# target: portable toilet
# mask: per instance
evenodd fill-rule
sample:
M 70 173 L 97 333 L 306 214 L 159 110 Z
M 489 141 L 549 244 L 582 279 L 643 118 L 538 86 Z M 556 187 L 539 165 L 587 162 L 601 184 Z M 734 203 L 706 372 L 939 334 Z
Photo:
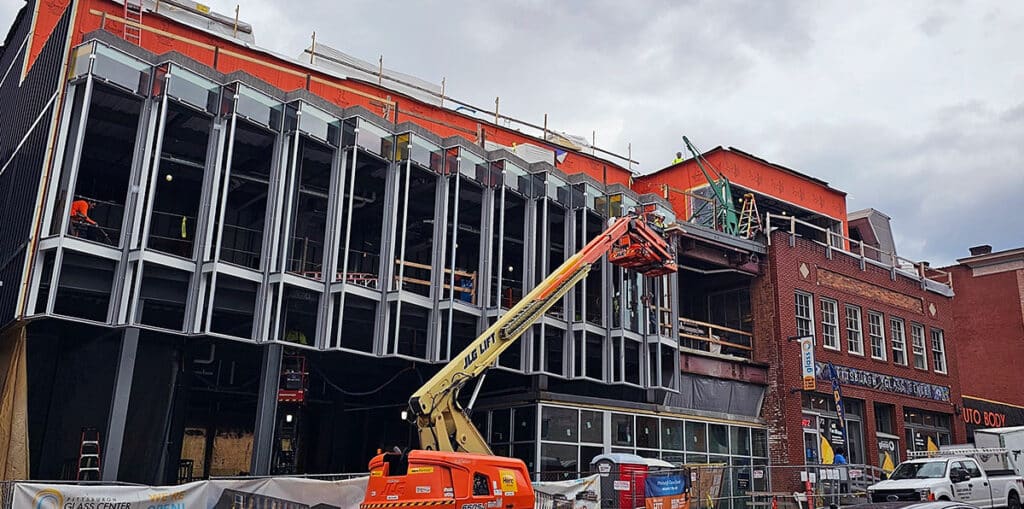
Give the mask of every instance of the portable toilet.
M 598 471 L 601 477 L 601 508 L 618 508 L 625 509 L 640 508 L 645 507 L 644 490 L 648 469 L 648 459 L 633 454 L 623 453 L 612 453 L 595 456 L 591 462 L 592 469 Z

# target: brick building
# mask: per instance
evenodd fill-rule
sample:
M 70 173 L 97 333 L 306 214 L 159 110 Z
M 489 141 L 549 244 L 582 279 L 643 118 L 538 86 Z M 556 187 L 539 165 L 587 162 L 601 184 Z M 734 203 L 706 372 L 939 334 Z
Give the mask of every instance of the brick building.
M 845 446 L 850 462 L 881 466 L 888 451 L 894 463 L 906 458 L 905 450 L 925 450 L 929 439 L 937 445 L 963 442 L 963 425 L 956 417 L 960 394 L 952 299 L 947 287 L 922 283 L 921 277 L 827 245 L 777 230 L 771 234 L 766 275 L 756 286 L 758 311 L 769 330 L 754 337 L 768 338 L 758 350 L 765 362 L 777 361 L 770 372 L 772 385 L 764 411 L 777 440 L 770 443 L 773 461 L 782 464 L 818 461 L 822 435 L 834 446 Z M 815 338 L 817 389 L 803 392 L 796 386 L 801 379 L 800 344 L 787 339 L 810 335 Z M 843 445 L 826 364 L 833 363 L 841 380 L 849 442 Z
M 992 247 L 986 245 L 970 248 L 970 256 L 957 260 L 958 264 L 946 269 L 953 273 L 957 295 L 953 311 L 955 320 L 955 335 L 962 340 L 962 347 L 956 350 L 963 374 L 963 419 L 967 427 L 969 441 L 974 429 L 1024 425 L 1024 382 L 1021 377 L 1020 362 L 1024 357 L 1024 247 L 992 253 Z
M 695 273 L 681 275 L 682 285 L 702 299 L 730 289 L 749 305 L 744 323 L 751 328 L 754 360 L 768 366 L 768 389 L 762 415 L 769 426 L 769 447 L 773 464 L 788 465 L 819 462 L 822 437 L 834 447 L 845 447 L 849 462 L 881 466 L 887 451 L 895 464 L 906 457 L 906 451 L 925 449 L 929 440 L 939 446 L 964 440 L 963 423 L 955 417 L 961 404 L 949 274 L 897 256 L 887 216 L 873 209 L 846 213 L 844 193 L 817 179 L 734 148 L 717 147 L 704 153 L 704 164 L 730 179 L 735 200 L 750 192 L 767 220 L 768 237 L 759 275 L 745 280 L 685 266 Z M 701 216 L 700 208 L 712 193 L 694 158 L 639 179 L 635 188 L 662 194 L 685 217 Z M 815 344 L 817 389 L 802 391 L 800 347 L 794 338 L 813 335 Z M 843 444 L 826 366 L 833 362 L 842 383 L 849 441 Z M 707 318 L 730 314 L 720 300 Z

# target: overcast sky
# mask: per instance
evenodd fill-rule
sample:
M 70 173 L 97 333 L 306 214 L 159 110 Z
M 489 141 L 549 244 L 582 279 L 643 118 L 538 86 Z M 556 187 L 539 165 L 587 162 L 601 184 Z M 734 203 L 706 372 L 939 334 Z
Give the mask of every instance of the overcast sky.
M 891 215 L 899 253 L 941 265 L 967 255 L 967 246 L 986 243 L 1000 250 L 1024 245 L 1024 2 L 997 2 L 595 1 L 465 1 L 401 2 L 314 0 L 205 0 L 215 11 L 231 14 L 241 2 L 241 19 L 253 24 L 257 45 L 290 55 L 300 54 L 315 29 L 318 41 L 374 63 L 382 54 L 385 66 L 437 83 L 445 76 L 449 95 L 489 108 L 500 95 L 502 113 L 539 124 L 546 112 L 553 128 L 589 137 L 595 129 L 599 147 L 624 154 L 630 142 L 641 174 L 666 166 L 680 146 L 683 133 L 704 150 L 718 145 L 733 146 L 822 179 L 848 194 L 849 210 L 873 207 Z M 0 1 L 0 19 L 7 27 L 21 1 Z

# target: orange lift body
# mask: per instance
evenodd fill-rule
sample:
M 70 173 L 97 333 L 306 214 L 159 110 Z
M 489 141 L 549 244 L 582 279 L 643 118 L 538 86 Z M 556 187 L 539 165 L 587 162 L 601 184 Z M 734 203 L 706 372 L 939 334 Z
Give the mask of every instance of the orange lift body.
M 398 453 L 377 454 L 370 462 L 370 475 L 364 502 L 360 505 L 360 509 L 379 509 L 399 507 L 446 506 L 455 509 L 521 509 L 534 507 L 534 492 L 524 463 L 518 459 L 476 454 L 413 450 L 404 458 Z

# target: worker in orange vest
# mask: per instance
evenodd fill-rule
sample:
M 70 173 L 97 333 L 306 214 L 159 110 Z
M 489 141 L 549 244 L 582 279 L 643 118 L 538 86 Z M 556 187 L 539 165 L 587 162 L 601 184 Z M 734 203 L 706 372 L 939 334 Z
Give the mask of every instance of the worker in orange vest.
M 70 232 L 72 236 L 81 237 L 86 236 L 89 226 L 98 227 L 97 223 L 89 217 L 89 212 L 95 205 L 95 201 L 83 199 L 77 199 L 72 202 L 70 214 L 71 224 Z

